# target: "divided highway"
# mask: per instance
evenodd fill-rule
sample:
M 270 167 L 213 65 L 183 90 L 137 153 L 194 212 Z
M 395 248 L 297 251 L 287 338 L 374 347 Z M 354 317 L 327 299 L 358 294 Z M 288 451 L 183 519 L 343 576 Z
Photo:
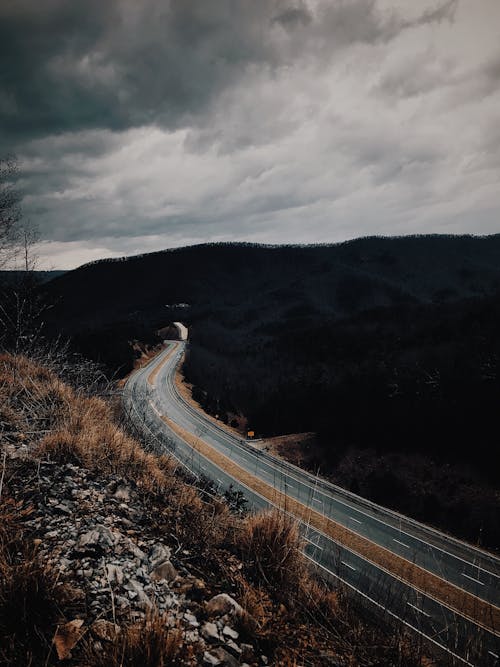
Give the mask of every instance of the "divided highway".
M 341 580 L 364 602 L 423 636 L 459 664 L 478 666 L 500 665 L 500 560 L 492 555 L 372 503 L 257 449 L 251 444 L 220 427 L 188 403 L 179 393 L 175 384 L 175 373 L 184 353 L 186 342 L 170 341 L 160 355 L 130 377 L 124 391 L 124 403 L 131 419 L 158 451 L 169 452 L 194 475 L 207 477 L 222 490 L 232 488 L 243 492 L 250 506 L 256 509 L 278 506 L 299 518 L 305 542 L 305 554 L 326 578 Z

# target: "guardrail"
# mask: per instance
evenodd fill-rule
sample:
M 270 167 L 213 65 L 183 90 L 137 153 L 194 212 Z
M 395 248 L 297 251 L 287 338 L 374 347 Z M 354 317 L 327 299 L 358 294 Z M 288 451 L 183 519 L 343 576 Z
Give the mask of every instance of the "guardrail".
M 397 527 L 405 524 L 417 530 L 424 535 L 434 537 L 434 539 L 445 540 L 448 548 L 451 542 L 454 547 L 461 550 L 465 549 L 476 553 L 480 557 L 490 562 L 493 569 L 500 570 L 500 559 L 493 554 L 484 550 L 477 546 L 465 542 L 436 528 L 429 526 L 389 508 L 386 508 L 320 477 L 287 461 L 278 458 L 262 450 L 256 449 L 249 444 L 247 440 L 238 438 L 194 408 L 178 391 L 175 382 L 171 383 L 177 398 L 192 415 L 201 420 L 226 436 L 231 438 L 243 449 L 264 460 L 293 474 L 307 477 L 317 487 L 335 494 L 357 505 L 365 508 L 377 515 L 391 518 Z

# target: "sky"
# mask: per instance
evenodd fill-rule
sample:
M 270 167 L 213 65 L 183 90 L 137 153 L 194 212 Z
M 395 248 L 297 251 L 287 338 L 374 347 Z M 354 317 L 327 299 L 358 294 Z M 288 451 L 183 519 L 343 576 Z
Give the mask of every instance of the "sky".
M 499 0 L 140 0 L 2 0 L 0 7 L 0 157 L 15 152 L 21 168 L 18 181 L 24 217 L 38 228 L 40 239 L 37 249 L 39 268 L 68 269 L 99 258 L 128 255 L 197 243 L 242 240 L 269 243 L 327 243 L 368 235 L 396 235 L 422 233 L 495 233 L 500 231 L 500 6 Z

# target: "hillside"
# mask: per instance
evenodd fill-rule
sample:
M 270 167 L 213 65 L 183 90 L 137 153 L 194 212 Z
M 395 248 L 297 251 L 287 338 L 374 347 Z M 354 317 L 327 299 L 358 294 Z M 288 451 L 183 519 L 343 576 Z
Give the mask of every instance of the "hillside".
M 64 275 L 65 271 L 59 270 L 41 271 L 31 271 L 30 274 L 35 283 L 42 284 L 50 281 L 57 277 Z M 9 271 L 0 271 L 0 285 L 14 285 L 24 278 L 26 274 L 24 271 L 16 270 Z
M 65 331 L 73 333 L 82 329 L 98 329 L 119 321 L 160 323 L 170 320 L 170 312 L 164 306 L 182 303 L 190 304 L 190 321 L 208 315 L 216 322 L 218 311 L 233 311 L 232 324 L 237 327 L 249 327 L 282 317 L 343 316 L 371 308 L 409 302 L 447 302 L 462 298 L 489 294 L 500 288 L 500 235 L 485 237 L 461 237 L 433 236 L 390 238 L 367 238 L 330 246 L 283 246 L 275 247 L 244 244 L 203 245 L 171 250 L 119 260 L 100 261 L 69 272 L 51 282 L 47 290 L 56 303 L 52 321 L 62 325 Z
M 308 465 L 365 496 L 491 548 L 500 547 L 500 534 L 496 519 L 499 496 L 497 473 L 496 408 L 500 391 L 500 235 L 485 237 L 368 238 L 332 246 L 272 247 L 241 245 L 196 246 L 128 259 L 90 264 L 58 278 L 47 285 L 48 298 L 57 305 L 48 312 L 51 331 L 71 335 L 78 350 L 106 364 L 110 372 L 126 373 L 132 366 L 134 353 L 128 341 L 159 342 L 153 331 L 173 320 L 184 320 L 190 327 L 190 347 L 184 370 L 195 397 L 207 411 L 227 420 L 241 414 L 261 437 L 311 431 L 317 433 L 317 445 Z
M 138 441 L 113 417 L 113 406 L 88 392 L 84 385 L 76 389 L 63 381 L 56 371 L 24 357 L 0 354 L 0 665 L 85 665 L 89 667 L 145 667 L 215 665 L 223 667 L 308 664 L 312 667 L 381 664 L 395 667 L 432 665 L 404 631 L 387 628 L 381 618 L 375 625 L 357 611 L 342 589 L 332 590 L 312 577 L 300 552 L 301 542 L 296 525 L 283 514 L 244 515 L 230 494 L 219 496 L 206 480 L 197 484 L 179 472 L 174 459 L 154 453 L 152 442 Z

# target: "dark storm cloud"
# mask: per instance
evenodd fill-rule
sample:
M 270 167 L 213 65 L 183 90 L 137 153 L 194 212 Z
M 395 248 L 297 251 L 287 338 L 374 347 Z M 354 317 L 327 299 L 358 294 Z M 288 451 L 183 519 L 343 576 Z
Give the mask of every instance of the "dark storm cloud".
M 393 11 L 387 16 L 378 12 L 375 0 L 354 0 L 317 5 L 315 12 L 304 3 L 284 0 L 260 0 L 249 2 L 222 0 L 203 2 L 191 0 L 43 0 L 10 0 L 0 5 L 0 41 L 2 53 L 0 120 L 4 142 L 90 128 L 122 129 L 155 123 L 170 128 L 203 122 L 200 116 L 211 101 L 253 65 L 264 65 L 274 68 L 289 64 L 304 56 L 320 58 L 324 65 L 336 49 L 358 42 L 372 43 L 390 39 L 408 27 L 452 17 L 456 0 L 447 1 L 409 22 Z
M 497 224 L 499 155 L 498 108 L 500 102 L 498 37 L 494 30 L 500 16 L 498 0 L 419 0 L 211 0 L 0 0 L 0 155 L 15 149 L 22 165 L 20 182 L 25 215 L 37 223 L 45 243 L 40 252 L 46 266 L 71 266 L 90 259 L 209 240 L 332 241 L 373 233 L 409 233 L 444 230 L 489 232 Z

